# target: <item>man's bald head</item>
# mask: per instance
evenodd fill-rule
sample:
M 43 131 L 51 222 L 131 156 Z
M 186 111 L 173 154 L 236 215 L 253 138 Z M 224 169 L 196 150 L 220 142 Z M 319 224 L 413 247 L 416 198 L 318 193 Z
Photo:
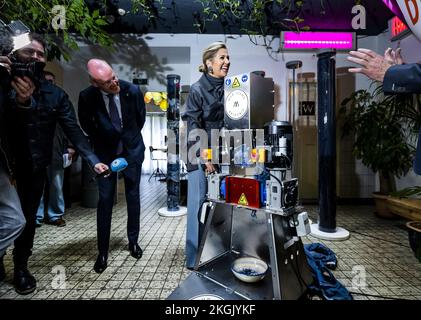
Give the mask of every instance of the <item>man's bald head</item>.
M 119 92 L 120 90 L 118 79 L 110 65 L 106 61 L 99 59 L 90 59 L 87 64 L 87 68 L 93 85 L 106 92 L 115 94 Z
M 102 81 L 106 81 L 109 76 L 113 73 L 113 71 L 111 67 L 106 61 L 98 59 L 90 59 L 87 64 L 88 73 L 93 79 Z

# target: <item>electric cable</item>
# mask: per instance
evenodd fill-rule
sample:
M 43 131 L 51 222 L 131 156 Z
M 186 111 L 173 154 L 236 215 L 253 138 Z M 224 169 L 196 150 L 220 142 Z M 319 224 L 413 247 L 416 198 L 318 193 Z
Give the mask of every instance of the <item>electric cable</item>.
M 375 239 L 386 242 L 400 246 L 407 248 L 411 248 L 407 245 L 404 245 L 404 244 L 381 238 L 371 235 L 359 232 L 354 230 L 348 229 L 349 231 L 350 232 Z M 313 216 L 312 218 L 314 218 Z
M 386 242 L 394 244 L 400 246 L 408 248 L 410 248 L 409 246 L 396 242 L 392 241 L 377 237 L 362 233 L 354 230 L 351 230 L 347 229 L 351 232 L 362 235 L 368 237 L 369 237 Z
M 282 186 L 282 183 L 280 179 L 279 181 L 279 178 L 272 174 L 268 171 L 267 171 L 269 175 L 276 179 L 280 186 Z

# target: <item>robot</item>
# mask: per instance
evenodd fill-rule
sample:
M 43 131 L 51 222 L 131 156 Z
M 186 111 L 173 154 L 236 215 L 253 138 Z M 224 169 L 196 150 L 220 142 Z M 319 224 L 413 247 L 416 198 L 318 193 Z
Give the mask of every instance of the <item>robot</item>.
M 211 145 L 207 153 L 209 158 L 218 168 L 217 173 L 208 175 L 208 201 L 203 205 L 200 219 L 203 224 L 200 237 L 200 244 L 194 271 L 169 297 L 169 299 L 233 299 L 262 300 L 296 300 L 306 295 L 307 287 L 312 283 L 313 278 L 306 259 L 301 238 L 311 232 L 307 213 L 297 209 L 298 199 L 298 180 L 292 177 L 293 143 L 293 127 L 286 121 L 273 121 L 274 91 L 274 81 L 265 77 L 263 72 L 250 72 L 226 78 L 224 88 L 224 130 L 212 132 Z M 235 264 L 245 258 L 268 267 L 254 278 L 252 267 L 238 271 Z

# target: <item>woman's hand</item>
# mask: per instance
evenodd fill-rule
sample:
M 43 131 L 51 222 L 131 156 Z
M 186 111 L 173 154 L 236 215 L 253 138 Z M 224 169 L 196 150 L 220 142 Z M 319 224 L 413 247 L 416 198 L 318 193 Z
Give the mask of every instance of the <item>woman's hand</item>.
M 206 166 L 205 173 L 210 174 L 215 173 L 216 171 L 216 170 L 212 163 L 210 162 L 206 162 L 205 165 Z

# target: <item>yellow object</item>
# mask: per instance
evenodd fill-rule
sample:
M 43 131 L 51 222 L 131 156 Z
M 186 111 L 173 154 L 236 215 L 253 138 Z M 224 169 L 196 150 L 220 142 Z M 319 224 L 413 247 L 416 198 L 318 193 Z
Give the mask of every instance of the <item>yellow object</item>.
M 153 92 L 152 94 L 152 98 L 154 101 L 155 105 L 159 106 L 159 105 L 162 100 L 162 94 L 159 92 Z
M 246 206 L 248 206 L 248 202 L 244 193 L 242 193 L 238 202 L 238 204 Z
M 260 163 L 264 163 L 265 161 L 265 150 L 264 148 L 261 148 L 257 149 L 252 149 L 251 154 L 251 158 L 253 163 L 257 163 L 256 162 Z
M 146 103 L 150 103 L 152 99 L 152 93 L 150 92 L 146 92 L 144 96 L 144 102 Z
M 151 103 L 153 100 L 153 103 L 157 106 L 163 111 L 167 111 L 168 107 L 167 94 L 166 92 L 146 92 L 144 96 L 144 99 L 145 103 Z
M 168 105 L 168 103 L 166 99 L 163 99 L 159 104 L 160 109 L 163 111 L 167 111 Z
M 256 149 L 252 149 L 251 154 L 251 159 L 253 163 L 257 162 L 258 160 L 258 154 Z
M 265 161 L 265 149 L 263 148 L 259 148 L 258 151 L 258 162 L 260 163 L 264 163 Z
M 235 78 L 232 85 L 232 88 L 236 88 L 240 87 L 240 83 L 238 79 L 236 78 Z
M 208 161 L 212 160 L 212 149 L 203 149 L 202 152 L 202 158 L 206 160 L 210 160 Z

